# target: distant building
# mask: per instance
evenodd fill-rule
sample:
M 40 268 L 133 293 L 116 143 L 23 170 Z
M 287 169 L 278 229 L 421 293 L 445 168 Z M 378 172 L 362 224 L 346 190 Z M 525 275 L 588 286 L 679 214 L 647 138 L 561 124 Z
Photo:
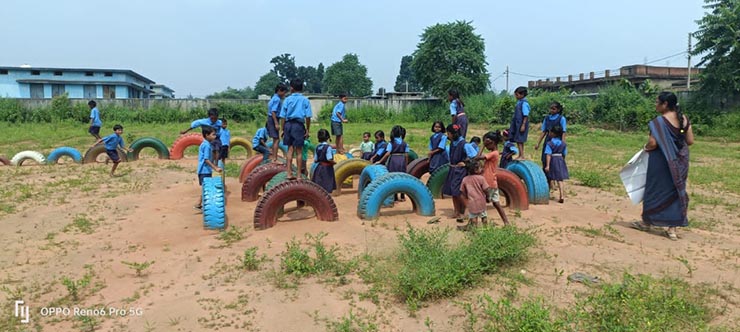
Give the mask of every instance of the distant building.
M 151 87 L 155 82 L 131 70 L 108 69 L 43 68 L 39 67 L 21 66 L 23 67 L 0 67 L 0 97 L 11 98 L 21 98 L 44 99 L 68 93 L 68 98 L 101 99 L 149 98 L 154 92 Z
M 556 91 L 562 88 L 566 88 L 578 93 L 597 92 L 599 88 L 622 80 L 627 80 L 635 86 L 639 86 L 647 80 L 661 88 L 677 91 L 685 91 L 686 89 L 689 71 L 686 67 L 667 67 L 640 65 L 622 66 L 617 73 L 607 70 L 598 74 L 591 72 L 586 76 L 582 73 L 575 79 L 572 74 L 565 77 L 556 77 L 551 79 L 532 81 L 528 81 L 528 87 L 541 89 L 551 91 Z M 691 84 L 695 84 L 700 83 L 699 76 L 701 69 L 697 68 L 691 68 Z
M 153 92 L 149 97 L 153 99 L 174 99 L 175 97 L 174 93 L 175 91 L 168 87 L 164 85 L 160 84 L 152 84 L 150 87 Z

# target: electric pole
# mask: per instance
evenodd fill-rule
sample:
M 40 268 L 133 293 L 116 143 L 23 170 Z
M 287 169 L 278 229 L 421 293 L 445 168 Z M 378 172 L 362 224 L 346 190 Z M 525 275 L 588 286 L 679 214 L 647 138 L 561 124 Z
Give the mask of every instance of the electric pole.
M 509 68 L 507 64 L 506 71 L 506 90 L 508 94 L 509 91 Z
M 687 85 L 687 91 L 690 91 L 691 71 L 691 52 L 692 44 L 691 33 L 689 33 L 688 36 L 688 66 Z

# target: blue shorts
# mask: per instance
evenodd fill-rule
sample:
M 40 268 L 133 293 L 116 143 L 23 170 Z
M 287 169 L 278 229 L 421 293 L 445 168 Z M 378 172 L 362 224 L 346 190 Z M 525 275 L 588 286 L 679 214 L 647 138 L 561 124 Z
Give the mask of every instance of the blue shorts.
M 203 186 L 203 180 L 204 178 L 208 178 L 212 177 L 212 174 L 198 174 L 199 185 Z
M 274 139 L 279 138 L 279 133 L 277 129 L 279 125 L 279 123 L 274 123 L 272 116 L 267 117 L 266 127 L 268 134 L 269 137 Z
M 106 148 L 106 152 L 109 158 L 115 163 L 119 163 L 120 161 L 119 155 L 117 150 L 107 150 Z
M 98 126 L 90 126 L 88 132 L 93 135 L 99 136 L 100 128 L 102 127 Z
M 222 145 L 219 150 L 219 158 L 222 159 L 228 158 L 230 147 L 231 146 L 226 145 Z
M 304 142 L 306 130 L 304 125 L 305 124 L 295 120 L 290 120 L 285 123 L 283 136 L 283 143 L 287 146 L 300 147 L 304 147 Z
M 253 148 L 253 150 L 257 152 L 263 154 L 263 160 L 267 160 L 269 157 L 269 156 L 271 153 L 270 149 L 262 145 L 259 145 Z
M 342 136 L 343 134 L 343 126 L 342 122 L 336 122 L 332 121 L 331 124 L 331 134 L 335 136 Z

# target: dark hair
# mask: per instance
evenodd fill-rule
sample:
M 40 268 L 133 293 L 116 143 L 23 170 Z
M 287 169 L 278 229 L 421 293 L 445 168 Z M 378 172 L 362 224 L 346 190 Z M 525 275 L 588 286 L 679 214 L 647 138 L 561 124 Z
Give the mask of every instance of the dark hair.
M 473 143 L 477 143 L 475 144 L 480 145 L 481 142 L 481 138 L 477 136 L 475 136 L 471 138 L 470 142 Z
M 211 108 L 207 110 L 208 117 L 214 116 L 218 117 L 219 113 L 217 108 Z
M 123 130 L 123 126 L 119 124 L 117 124 L 113 126 L 113 131 L 120 130 L 118 129 Z
M 92 107 L 96 107 L 97 104 L 96 103 L 94 100 L 90 100 L 88 103 L 88 106 Z
M 368 135 L 366 136 L 371 136 L 371 133 L 369 132 L 365 132 L 364 131 L 363 136 Z
M 223 124 L 227 124 L 228 121 L 224 118 L 221 118 L 220 120 Z
M 329 132 L 325 129 L 320 129 L 317 134 L 317 139 L 318 137 L 319 142 L 326 142 L 328 139 L 329 141 L 330 136 Z
M 517 87 L 514 92 L 522 95 L 526 97 L 528 95 L 528 91 L 526 87 L 522 86 L 518 87 Z
M 484 139 L 488 139 L 492 141 L 496 144 L 499 144 L 502 140 L 503 138 L 501 133 L 498 129 L 497 131 L 490 131 L 486 133 L 483 137 Z
M 555 136 L 556 137 L 562 137 L 563 133 L 563 129 L 561 126 L 557 125 L 551 129 L 551 134 L 552 132 Z
M 479 168 L 480 167 L 480 163 L 474 159 L 467 159 L 465 162 L 465 167 L 468 174 L 471 175 L 476 174 L 476 172 Z
M 405 140 L 406 134 L 406 129 L 403 127 L 401 127 L 401 136 L 402 140 Z
M 299 92 L 303 91 L 303 80 L 299 78 L 295 78 L 290 81 L 290 86 L 295 92 Z
M 203 126 L 201 127 L 202 131 L 202 134 L 204 138 L 212 133 L 216 132 L 215 131 L 215 129 L 213 127 L 209 126 Z
M 276 93 L 280 91 L 288 91 L 288 87 L 283 83 L 278 83 L 280 84 L 277 84 L 274 91 Z
M 404 134 L 404 130 L 405 131 L 403 127 L 399 125 L 395 125 L 397 126 L 392 127 L 391 132 L 391 138 L 395 138 L 399 137 L 403 138 Z
M 554 101 L 550 103 L 550 107 L 555 107 L 557 109 L 558 113 L 558 114 L 562 114 L 563 109 L 563 105 L 556 101 Z
M 341 94 L 338 96 L 339 98 L 340 99 L 347 97 L 347 95 L 345 94 Z
M 464 104 L 462 100 L 460 98 L 460 94 L 458 90 L 453 88 L 453 89 L 448 90 L 448 95 L 450 95 L 453 99 L 453 101 L 456 100 L 463 106 L 464 106 Z
M 385 135 L 383 131 L 381 130 L 377 130 L 374 134 L 375 137 L 379 137 L 383 139 L 385 138 Z
M 445 127 L 443 122 L 441 121 L 435 121 L 432 126 L 431 129 L 432 132 L 436 132 L 434 131 L 434 127 L 438 124 L 439 124 L 443 132 L 445 129 Z
M 662 92 L 658 95 L 658 99 L 660 103 L 667 103 L 667 107 L 668 109 L 676 112 L 678 120 L 680 132 L 680 136 L 683 137 L 685 136 L 684 120 L 684 116 L 679 106 L 677 97 L 674 93 L 665 91 L 667 92 Z
M 447 126 L 446 131 L 447 133 L 451 133 L 453 136 L 453 140 L 457 140 L 460 136 L 460 126 L 455 124 L 451 124 Z

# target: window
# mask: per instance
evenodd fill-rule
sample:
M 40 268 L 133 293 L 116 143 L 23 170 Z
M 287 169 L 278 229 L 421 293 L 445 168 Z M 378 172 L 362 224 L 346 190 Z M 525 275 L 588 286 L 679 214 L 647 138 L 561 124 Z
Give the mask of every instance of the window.
M 94 76 L 94 72 L 90 71 L 86 71 L 88 72 L 85 72 L 85 76 Z
M 30 97 L 34 99 L 43 99 L 44 97 L 44 88 L 43 84 L 30 84 Z
M 83 88 L 84 98 L 87 99 L 92 99 L 97 98 L 97 90 L 95 85 L 84 85 Z
M 113 85 L 103 85 L 103 98 L 110 99 L 114 99 L 116 98 L 115 93 L 115 86 Z
M 31 73 L 31 75 L 37 76 L 40 75 L 40 71 L 38 70 L 32 70 Z
M 56 71 L 52 74 L 55 76 L 61 76 L 63 75 L 62 71 Z
M 61 84 L 52 84 L 52 97 L 57 97 L 55 96 L 63 95 L 65 92 L 65 85 Z
M 0 75 L 8 75 L 8 70 L 4 69 L 0 69 Z
M 105 72 L 104 75 L 106 77 L 112 77 L 113 75 L 113 73 L 111 72 Z

